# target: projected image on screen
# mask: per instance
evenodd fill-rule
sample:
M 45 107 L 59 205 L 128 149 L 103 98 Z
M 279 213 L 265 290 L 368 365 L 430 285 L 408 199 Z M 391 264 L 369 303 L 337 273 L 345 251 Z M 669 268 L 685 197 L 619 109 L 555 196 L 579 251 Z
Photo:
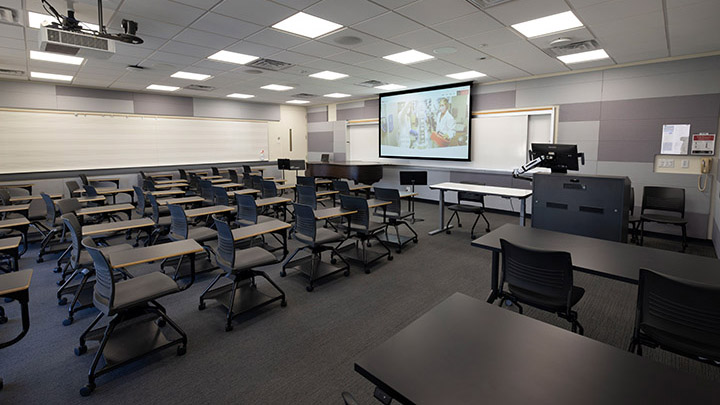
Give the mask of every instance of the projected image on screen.
M 409 91 L 411 92 L 395 93 L 380 96 L 380 157 L 463 160 L 470 160 L 470 84 L 464 84 Z

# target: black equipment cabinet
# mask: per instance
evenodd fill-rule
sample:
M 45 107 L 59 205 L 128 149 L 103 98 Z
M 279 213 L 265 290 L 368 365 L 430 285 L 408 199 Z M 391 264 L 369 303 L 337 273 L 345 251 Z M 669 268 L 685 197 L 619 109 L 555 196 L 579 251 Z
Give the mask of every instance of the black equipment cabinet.
M 627 238 L 631 183 L 628 177 L 611 176 L 577 175 L 535 173 L 533 181 L 532 227 L 620 242 L 625 242 Z

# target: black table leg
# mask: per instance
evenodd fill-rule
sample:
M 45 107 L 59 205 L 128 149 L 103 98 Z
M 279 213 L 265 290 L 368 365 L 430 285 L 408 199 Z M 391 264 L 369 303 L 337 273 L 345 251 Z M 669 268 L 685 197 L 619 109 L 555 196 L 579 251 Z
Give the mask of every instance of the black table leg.
M 492 304 L 494 302 L 498 295 L 499 288 L 498 284 L 499 280 L 499 258 L 500 252 L 496 251 L 492 251 L 492 256 L 491 282 L 491 291 L 487 298 L 487 302 Z

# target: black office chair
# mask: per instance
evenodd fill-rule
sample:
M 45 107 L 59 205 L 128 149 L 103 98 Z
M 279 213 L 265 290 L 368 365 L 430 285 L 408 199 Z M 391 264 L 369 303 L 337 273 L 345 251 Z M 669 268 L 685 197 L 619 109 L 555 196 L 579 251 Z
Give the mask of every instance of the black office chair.
M 340 195 L 341 205 L 343 209 L 356 212 L 355 214 L 351 214 L 347 225 L 341 224 L 339 228 L 349 229 L 348 237 L 352 237 L 357 239 L 355 247 L 359 260 L 363 265 L 364 270 L 366 274 L 370 273 L 370 265 L 387 256 L 389 261 L 394 260 L 390 248 L 377 236 L 386 231 L 387 225 L 380 222 L 371 221 L 370 216 L 370 212 L 367 200 L 361 197 L 346 195 Z M 367 247 L 367 242 L 371 239 L 376 239 L 386 251 L 385 253 L 372 253 L 369 257 Z M 337 247 L 339 249 L 343 242 Z
M 265 272 L 255 268 L 277 263 L 276 257 L 261 247 L 251 247 L 243 249 L 236 249 L 231 229 L 228 223 L 216 216 L 215 223 L 217 228 L 218 242 L 216 258 L 216 263 L 224 272 L 217 275 L 200 296 L 199 310 L 204 310 L 206 307 L 204 299 L 216 299 L 227 294 L 228 300 L 226 305 L 228 309 L 226 319 L 225 331 L 233 330 L 232 319 L 237 315 L 268 304 L 277 300 L 281 300 L 281 306 L 286 307 L 285 293 Z M 257 294 L 256 287 L 255 276 L 263 277 L 281 294 L 271 299 L 262 301 L 258 305 L 254 305 L 250 308 L 244 308 L 238 313 L 234 307 L 236 295 L 249 294 Z M 212 288 L 222 276 L 232 280 L 230 284 L 212 290 Z M 240 287 L 240 294 L 236 293 Z M 242 301 L 242 297 L 238 298 Z
M 46 250 L 52 245 L 50 244 L 61 243 L 65 240 L 65 228 L 56 208 L 55 203 L 50 196 L 44 193 L 40 193 L 46 208 L 46 216 L 45 225 L 49 230 L 43 238 L 41 242 L 37 260 L 38 263 L 43 263 L 45 254 L 51 254 L 61 252 L 67 248 L 68 246 L 57 245 L 58 249 L 50 250 Z
M 148 194 L 147 198 L 150 204 L 151 212 L 151 218 L 155 224 L 149 240 L 148 245 L 156 244 L 160 237 L 168 236 L 171 223 L 171 218 L 169 215 L 169 208 L 166 206 L 159 206 L 155 196 L 151 194 Z
M 213 190 L 213 183 L 209 180 L 199 180 L 200 192 L 200 196 L 204 198 L 203 205 L 210 206 L 215 205 L 214 201 L 215 197 Z
M 252 188 L 263 191 L 262 190 L 263 186 L 263 177 L 258 175 L 252 175 L 250 176 L 252 183 Z
M 137 202 L 135 211 L 141 219 L 152 214 L 152 208 L 148 204 L 145 197 L 145 194 L 141 188 L 137 186 L 132 186 L 133 189 L 136 195 Z
M 659 348 L 715 366 L 720 365 L 720 288 L 686 281 L 676 278 L 662 275 L 648 269 L 640 269 L 635 325 L 629 351 L 642 356 L 642 347 Z
M 302 250 L 309 249 L 311 253 L 311 264 L 309 272 L 309 283 L 306 287 L 307 292 L 311 292 L 314 288 L 314 282 L 343 270 L 345 276 L 349 276 L 349 264 L 337 250 L 335 244 L 343 240 L 344 236 L 338 233 L 322 227 L 318 228 L 313 210 L 310 206 L 299 204 L 294 204 L 294 209 L 296 220 L 294 231 L 294 236 L 297 241 L 304 245 L 298 248 L 283 264 L 280 276 L 285 277 L 287 273 L 287 267 L 295 256 Z M 335 263 L 335 256 L 341 259 L 344 265 L 320 275 L 318 273 L 322 258 L 322 252 L 331 250 L 331 262 Z
M 208 227 L 200 226 L 191 228 L 184 210 L 180 205 L 170 204 L 168 206 L 170 211 L 171 221 L 170 229 L 167 237 L 172 241 L 176 241 L 189 239 L 193 239 L 203 247 L 207 254 L 209 261 L 213 253 L 212 247 L 206 244 L 217 239 L 217 232 Z M 182 262 L 185 256 L 181 256 L 176 267 L 175 274 L 173 278 L 177 280 Z M 164 267 L 166 260 L 161 263 L 161 269 Z
M 401 253 L 403 247 L 410 242 L 418 243 L 418 235 L 414 229 L 409 224 L 406 219 L 413 216 L 415 212 L 403 210 L 399 190 L 386 188 L 374 187 L 375 195 L 377 199 L 385 201 L 391 201 L 391 204 L 385 206 L 385 211 L 383 212 L 384 218 L 387 222 L 386 227 L 392 226 L 395 230 L 394 238 L 392 239 L 386 228 L 385 236 L 386 236 L 385 242 L 397 245 L 396 253 Z M 413 235 L 412 237 L 401 235 L 399 231 L 400 225 L 404 225 Z
M 143 189 L 150 192 L 153 191 L 157 191 L 155 183 L 151 178 L 147 178 L 143 180 Z
M 502 260 L 502 274 L 500 282 L 500 307 L 507 300 L 518 307 L 520 314 L 524 313 L 520 303 L 527 304 L 542 310 L 555 313 L 560 317 L 569 321 L 573 332 L 584 335 L 584 329 L 578 321 L 577 313 L 572 309 L 584 295 L 585 289 L 573 285 L 573 268 L 571 256 L 568 252 L 544 251 L 515 245 L 501 238 Z M 504 288 L 506 282 L 509 289 Z
M 79 177 L 80 178 L 83 185 L 85 186 L 90 185 L 90 181 L 89 181 L 87 176 L 84 174 L 80 174 Z
M 124 324 L 128 328 L 148 325 L 141 320 L 151 314 L 157 317 L 157 326 L 161 328 L 168 324 L 180 337 L 169 339 L 159 330 L 146 336 L 159 342 L 149 353 L 156 352 L 179 344 L 176 354 L 181 355 L 186 354 L 187 335 L 174 321 L 167 316 L 165 308 L 155 300 L 180 291 L 179 286 L 168 276 L 159 272 L 153 272 L 125 280 L 116 281 L 108 259 L 94 244 L 91 238 L 84 238 L 83 244 L 93 259 L 96 275 L 93 299 L 94 306 L 101 312 L 82 334 L 75 352 L 78 356 L 87 352 L 86 340 L 94 336 L 101 336 L 99 345 L 88 374 L 88 383 L 80 391 L 82 396 L 89 396 L 95 388 L 95 379 L 99 376 L 145 356 L 148 352 L 136 354 L 131 358 L 121 362 L 106 364 L 102 369 L 97 370 L 100 359 L 104 356 L 105 347 L 116 331 L 122 332 Z M 92 330 L 104 315 L 110 318 L 108 325 L 97 330 L 97 334 Z
M 245 194 L 241 195 L 237 194 L 235 196 L 237 208 L 236 223 L 240 226 L 247 226 L 274 220 L 274 218 L 267 216 L 258 214 L 258 208 L 254 198 L 250 195 Z
M 218 168 L 213 166 L 212 168 L 211 166 L 212 175 L 215 176 L 221 176 L 220 172 Z
M 651 222 L 680 226 L 682 231 L 682 253 L 687 249 L 686 232 L 687 219 L 684 218 L 685 210 L 685 190 L 680 188 L 653 186 L 645 186 L 643 190 L 643 196 L 640 220 L 640 245 L 643 245 L 644 237 L 644 223 Z M 657 212 L 666 212 L 678 214 L 680 216 L 666 215 Z M 646 214 L 646 210 L 654 211 Z
M 234 169 L 228 169 L 229 176 L 232 182 L 238 184 L 242 184 L 242 182 L 240 179 L 238 172 Z
M 630 242 L 637 244 L 639 243 L 638 232 L 640 221 L 641 220 L 640 216 L 635 214 L 635 206 L 634 189 L 635 188 L 631 187 L 630 196 L 629 207 L 629 211 L 628 222 L 631 227 L 631 238 Z
M 304 176 L 296 176 L 296 181 L 298 185 L 311 186 L 316 189 L 316 184 L 315 179 L 314 177 Z
M 462 227 L 459 212 L 468 213 L 476 214 L 475 220 L 471 229 L 471 239 L 477 239 L 474 230 L 480 217 L 482 217 L 486 223 L 486 232 L 490 232 L 490 225 L 488 220 L 484 214 L 485 209 L 484 196 L 483 194 L 464 191 L 459 191 L 457 196 L 458 200 L 458 204 L 451 204 L 447 206 L 448 210 L 452 211 L 452 214 L 447 222 L 446 229 L 451 223 L 454 217 L 456 218 L 458 227 Z M 445 233 L 449 234 L 452 232 L 448 228 Z
M 62 215 L 62 220 L 71 238 L 71 247 L 70 260 L 67 267 L 63 271 L 63 277 L 65 280 L 56 293 L 59 306 L 66 305 L 68 301 L 65 295 L 72 295 L 72 300 L 68 308 L 68 317 L 61 323 L 65 326 L 71 325 L 74 320 L 74 314 L 81 309 L 92 307 L 92 302 L 81 302 L 81 297 L 88 288 L 92 288 L 94 282 L 90 279 L 95 275 L 92 258 L 84 251 L 81 243 L 82 235 L 82 227 L 75 214 L 71 213 Z M 103 250 L 106 254 L 125 250 L 132 249 L 132 246 L 128 244 L 120 244 L 104 247 Z M 69 277 L 65 277 L 69 270 L 73 271 Z M 72 282 L 79 278 L 81 280 L 76 283 Z
M 334 179 L 333 178 L 332 183 L 333 190 L 338 191 L 341 196 L 344 195 L 349 195 L 351 194 L 350 187 L 348 182 L 344 180 L 340 180 Z
M 66 186 L 68 189 L 69 193 L 69 197 L 72 198 L 74 197 L 74 192 L 80 188 L 80 187 L 76 181 L 69 181 L 65 182 Z
M 180 179 L 187 180 L 188 180 L 188 176 L 187 172 L 183 169 L 179 168 L 178 170 L 180 178 Z
M 317 210 L 317 205 L 319 202 L 316 194 L 316 190 L 314 186 L 302 185 L 298 184 L 296 187 L 297 199 L 297 203 L 310 206 L 313 210 Z
M 265 198 L 278 197 L 279 194 L 277 189 L 277 185 L 274 181 L 268 180 L 262 180 L 262 189 L 261 187 L 262 194 L 262 198 Z
M 248 175 L 253 172 L 252 171 L 251 167 L 248 165 L 242 165 L 243 171 L 246 175 Z

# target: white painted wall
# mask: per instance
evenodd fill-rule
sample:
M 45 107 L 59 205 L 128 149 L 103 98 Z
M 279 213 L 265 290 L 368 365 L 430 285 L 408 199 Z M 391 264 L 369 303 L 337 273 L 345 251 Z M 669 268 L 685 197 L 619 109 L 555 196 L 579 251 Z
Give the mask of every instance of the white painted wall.
M 281 118 L 279 122 L 268 122 L 269 146 L 269 151 L 268 160 L 274 160 L 280 158 L 301 159 L 305 159 L 307 154 L 307 110 L 305 107 L 281 105 Z M 285 177 L 291 185 L 295 183 L 295 172 L 286 171 Z M 290 151 L 290 131 L 292 128 L 292 151 Z

